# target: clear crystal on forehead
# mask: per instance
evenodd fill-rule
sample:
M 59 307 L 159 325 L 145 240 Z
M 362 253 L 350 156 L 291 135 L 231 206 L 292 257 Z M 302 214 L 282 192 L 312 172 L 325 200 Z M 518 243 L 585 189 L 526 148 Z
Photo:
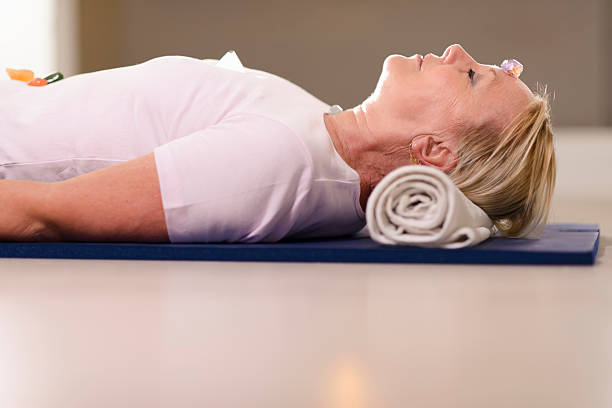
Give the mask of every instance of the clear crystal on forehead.
M 518 78 L 522 72 L 523 70 L 523 66 L 520 62 L 515 59 L 510 59 L 512 60 L 505 60 L 501 63 L 500 68 L 506 73 L 514 77 Z

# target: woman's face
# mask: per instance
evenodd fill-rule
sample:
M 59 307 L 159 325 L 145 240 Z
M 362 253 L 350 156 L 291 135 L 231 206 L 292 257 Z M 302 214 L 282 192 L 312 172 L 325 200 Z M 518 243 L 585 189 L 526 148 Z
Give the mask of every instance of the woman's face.
M 500 130 L 524 109 L 534 95 L 522 81 L 503 72 L 498 66 L 479 64 L 457 43 L 448 47 L 441 57 L 429 53 L 423 58 L 417 54 L 409 58 L 396 54 L 388 56 L 384 62 L 382 73 L 374 93 L 363 103 L 376 120 L 374 125 L 391 139 L 396 138 L 416 137 L 420 135 L 434 135 L 426 143 L 443 142 L 453 151 L 461 131 L 483 125 L 487 125 Z M 398 144 L 388 139 L 385 143 Z

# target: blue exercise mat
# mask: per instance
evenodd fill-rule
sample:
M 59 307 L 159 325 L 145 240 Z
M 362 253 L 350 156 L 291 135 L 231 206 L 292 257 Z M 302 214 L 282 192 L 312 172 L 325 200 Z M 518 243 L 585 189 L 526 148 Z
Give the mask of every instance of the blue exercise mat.
M 56 243 L 22 243 L 14 242 L 0 243 L 0 257 L 31 258 L 121 259 L 156 260 L 263 261 L 302 262 L 408 263 L 457 263 L 502 264 L 594 264 L 599 242 L 599 229 L 598 225 L 562 224 L 552 224 L 547 226 L 540 239 L 514 239 L 494 237 L 474 247 L 461 249 L 445 249 L 390 246 L 378 244 L 365 235 L 333 239 L 251 244 L 199 244 L 97 243 L 66 242 Z

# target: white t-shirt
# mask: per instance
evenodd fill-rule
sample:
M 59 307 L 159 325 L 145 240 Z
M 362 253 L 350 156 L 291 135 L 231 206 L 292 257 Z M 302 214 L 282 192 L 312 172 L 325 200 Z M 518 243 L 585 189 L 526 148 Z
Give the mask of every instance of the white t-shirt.
M 324 124 L 323 115 L 330 107 L 293 83 L 270 73 L 243 67 L 235 54 L 230 52 L 218 61 L 176 56 L 161 57 L 136 65 L 74 76 L 43 87 L 30 87 L 18 81 L 0 81 L 0 179 L 24 179 L 44 181 L 59 181 L 138 157 L 154 150 L 166 222 L 171 242 L 271 242 L 286 238 L 322 237 L 350 234 L 365 226 L 365 217 L 359 203 L 360 185 L 358 173 L 344 162 L 335 150 Z

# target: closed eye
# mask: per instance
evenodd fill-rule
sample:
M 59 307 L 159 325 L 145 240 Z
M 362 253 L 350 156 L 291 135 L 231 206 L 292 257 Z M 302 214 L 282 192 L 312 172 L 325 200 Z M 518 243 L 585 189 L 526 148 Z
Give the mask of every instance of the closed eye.
M 471 69 L 469 69 L 468 74 L 469 77 L 472 82 L 473 82 L 474 77 L 475 73 L 475 71 Z

